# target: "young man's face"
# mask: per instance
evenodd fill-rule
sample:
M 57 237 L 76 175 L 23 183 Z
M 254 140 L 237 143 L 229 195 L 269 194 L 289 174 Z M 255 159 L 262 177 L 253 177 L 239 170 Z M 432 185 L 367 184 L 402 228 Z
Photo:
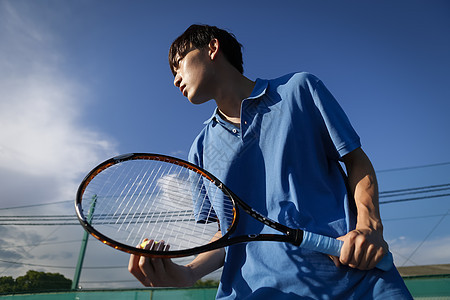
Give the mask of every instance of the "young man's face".
M 179 88 L 181 93 L 188 98 L 191 103 L 196 104 L 200 104 L 208 101 L 213 98 L 212 89 L 212 80 L 214 73 L 212 62 L 208 53 L 208 48 L 201 49 L 193 48 L 187 52 L 184 57 L 177 57 L 177 66 L 174 70 L 175 72 L 174 85 Z

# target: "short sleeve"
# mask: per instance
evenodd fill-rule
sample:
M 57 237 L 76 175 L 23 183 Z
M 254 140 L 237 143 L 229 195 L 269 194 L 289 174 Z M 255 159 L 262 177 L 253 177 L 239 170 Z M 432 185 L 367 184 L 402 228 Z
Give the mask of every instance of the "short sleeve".
M 327 128 L 330 137 L 341 158 L 342 157 L 361 146 L 360 139 L 358 135 L 352 126 L 347 116 L 339 104 L 331 93 L 320 80 L 316 84 L 313 91 L 313 98 L 316 106 L 319 110 Z

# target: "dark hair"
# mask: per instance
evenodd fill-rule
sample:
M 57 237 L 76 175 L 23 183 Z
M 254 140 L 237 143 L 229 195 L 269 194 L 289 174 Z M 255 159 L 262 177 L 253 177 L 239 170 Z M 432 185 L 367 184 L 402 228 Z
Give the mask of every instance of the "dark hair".
M 190 51 L 192 47 L 199 49 L 208 46 L 211 40 L 215 38 L 219 41 L 220 48 L 225 57 L 231 65 L 233 65 L 242 75 L 243 71 L 243 63 L 241 50 L 242 46 L 237 40 L 233 34 L 214 26 L 194 24 L 190 26 L 187 30 L 174 41 L 171 46 L 169 52 L 169 63 L 172 73 L 175 75 L 174 69 L 177 68 L 177 55 L 182 58 Z

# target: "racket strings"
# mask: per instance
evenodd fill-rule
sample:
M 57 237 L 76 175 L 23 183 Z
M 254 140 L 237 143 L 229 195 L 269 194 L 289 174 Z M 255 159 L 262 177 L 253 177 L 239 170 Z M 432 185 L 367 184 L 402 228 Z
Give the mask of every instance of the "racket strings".
M 105 235 L 121 243 L 133 246 L 140 244 L 145 237 L 157 241 L 163 240 L 170 245 L 170 250 L 181 250 L 203 245 L 209 242 L 218 230 L 217 222 L 220 218 L 222 231 L 230 225 L 234 215 L 232 202 L 215 184 L 200 174 L 182 166 L 163 161 L 153 160 L 131 160 L 114 165 L 106 169 L 93 178 L 86 188 L 82 199 L 84 208 L 95 205 L 92 221 L 92 226 Z
M 139 197 L 141 190 L 137 191 L 142 184 L 142 181 L 145 177 L 145 170 L 140 168 L 138 175 L 134 179 L 134 181 L 130 179 L 131 185 L 123 199 L 129 199 L 126 201 L 121 201 L 126 203 L 125 209 L 126 213 L 124 221 L 121 225 L 122 226 L 126 224 L 125 230 L 128 230 L 129 226 L 134 223 L 130 221 L 128 223 L 127 220 L 129 220 L 130 212 L 134 216 L 138 210 L 138 207 L 134 207 L 137 205 L 140 206 Z M 133 227 L 129 234 L 129 236 L 133 233 L 134 227 Z M 120 231 L 121 227 L 117 230 Z

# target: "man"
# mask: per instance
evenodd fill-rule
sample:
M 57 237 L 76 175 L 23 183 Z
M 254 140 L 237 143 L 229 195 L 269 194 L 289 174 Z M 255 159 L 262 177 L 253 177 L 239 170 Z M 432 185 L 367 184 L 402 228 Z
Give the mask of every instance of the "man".
M 172 45 L 169 54 L 169 63 L 174 76 L 174 85 L 194 104 L 202 104 L 214 98 L 217 108 L 193 143 L 189 156 L 190 161 L 208 170 L 254 208 L 282 224 L 341 239 L 344 243 L 339 258 L 299 248 L 285 243 L 271 242 L 256 242 L 236 245 L 200 254 L 190 263 L 184 266 L 175 264 L 169 259 L 156 259 L 134 256 L 130 256 L 129 271 L 146 286 L 191 286 L 200 278 L 224 265 L 217 299 L 258 299 L 265 297 L 272 299 L 373 299 L 412 299 L 396 269 L 385 272 L 374 268 L 389 249 L 383 238 L 383 229 L 378 206 L 378 188 L 375 173 L 369 159 L 361 148 L 360 140 L 341 108 L 320 80 L 308 73 L 291 74 L 272 80 L 251 80 L 243 75 L 241 46 L 232 34 L 212 26 L 192 24 Z M 240 220 L 250 232 L 264 232 L 270 230 L 244 216 Z M 341 173 L 339 161 L 344 162 L 348 175 L 348 189 Z M 157 244 L 148 244 L 146 248 L 162 246 Z

